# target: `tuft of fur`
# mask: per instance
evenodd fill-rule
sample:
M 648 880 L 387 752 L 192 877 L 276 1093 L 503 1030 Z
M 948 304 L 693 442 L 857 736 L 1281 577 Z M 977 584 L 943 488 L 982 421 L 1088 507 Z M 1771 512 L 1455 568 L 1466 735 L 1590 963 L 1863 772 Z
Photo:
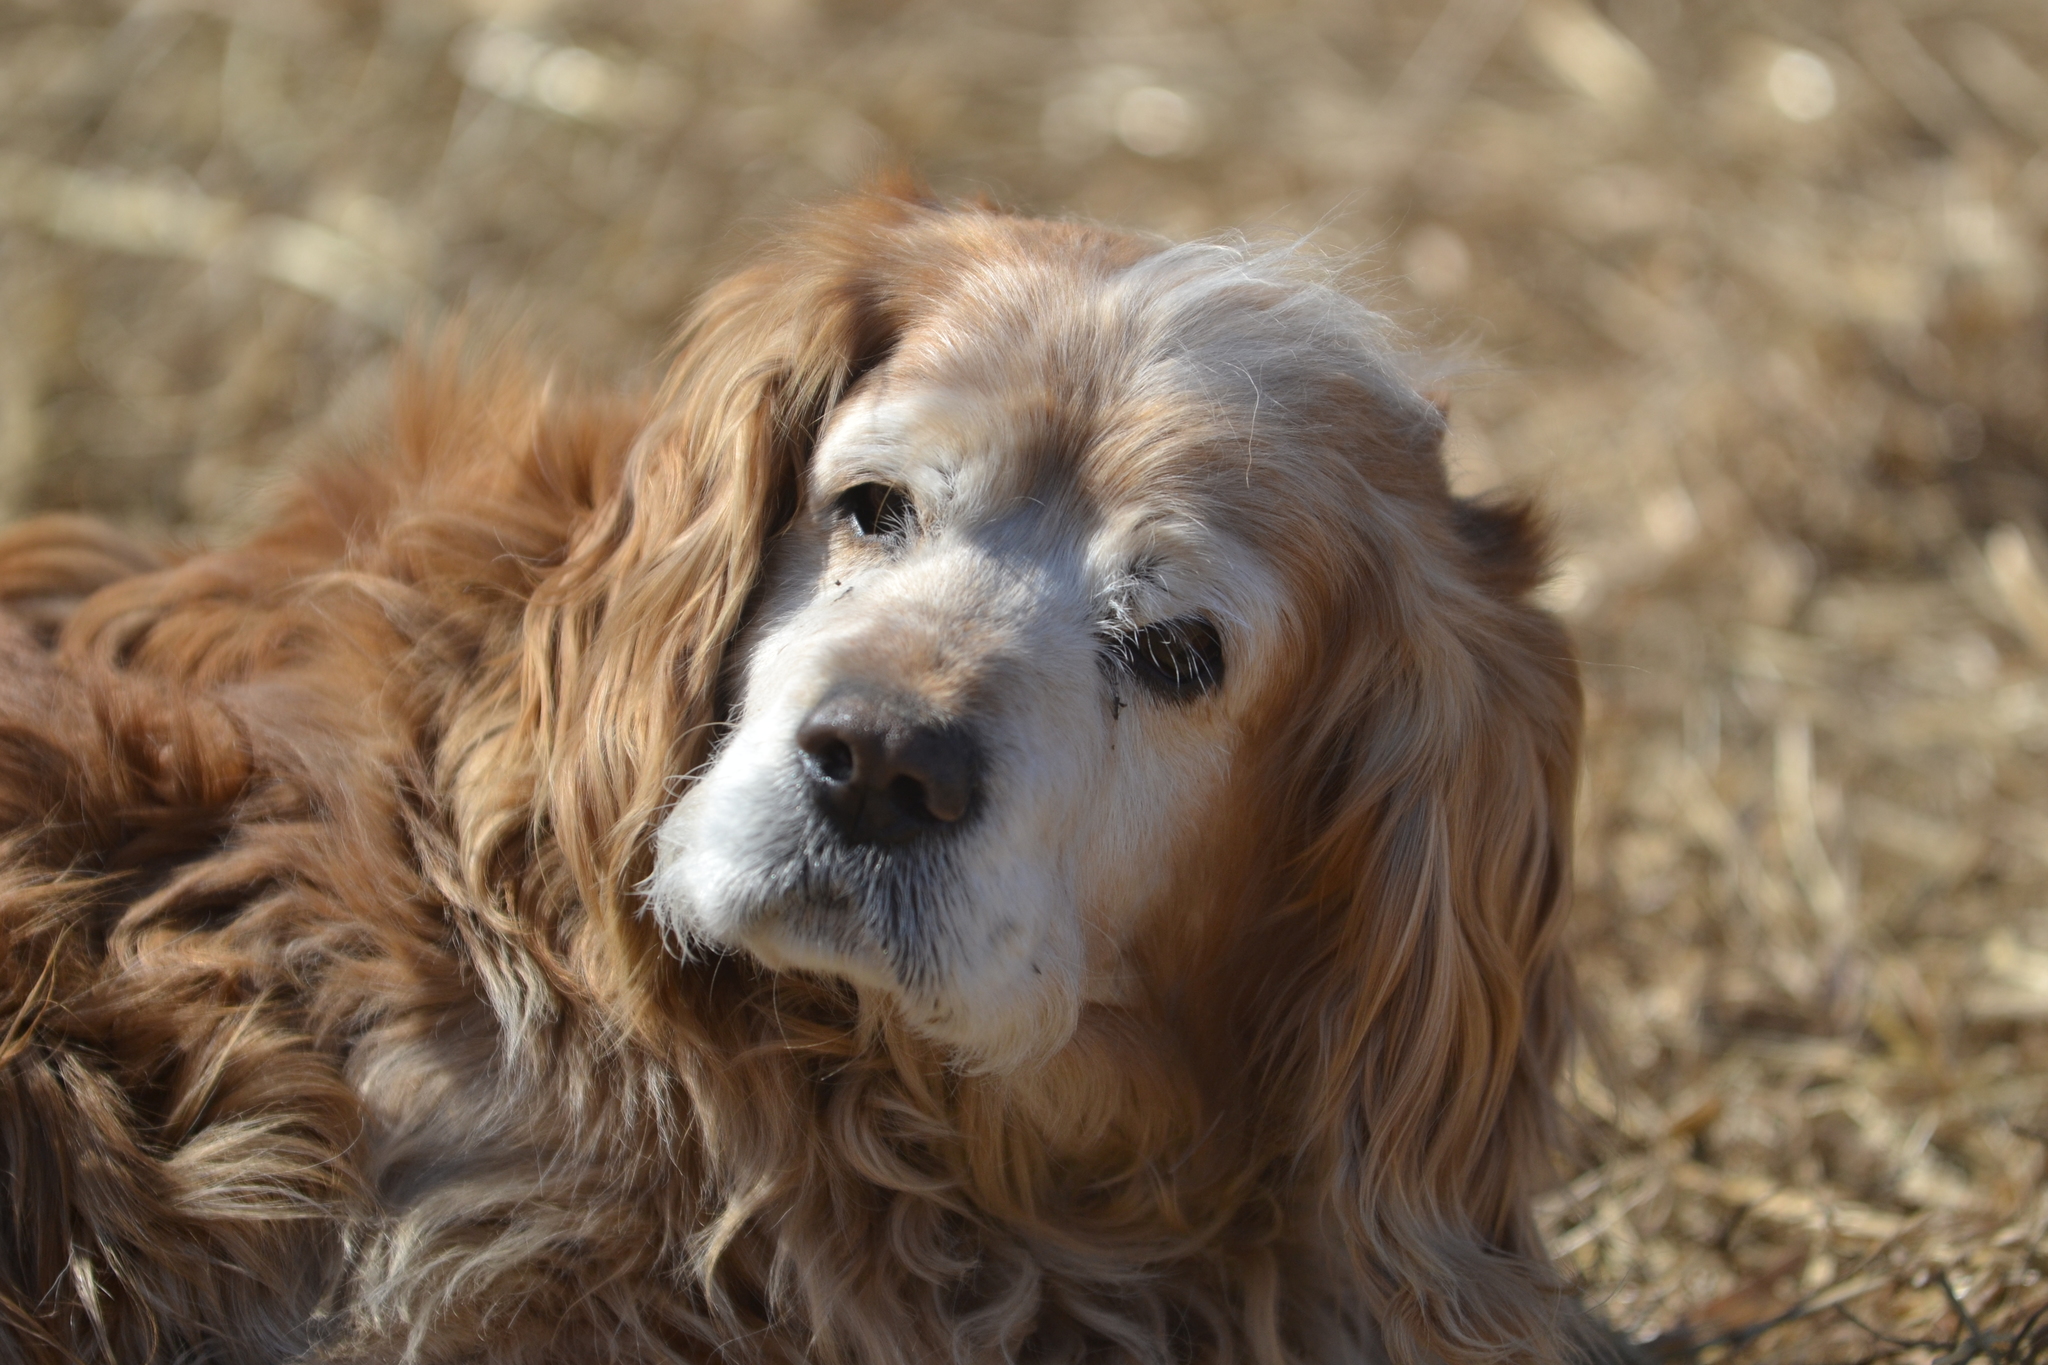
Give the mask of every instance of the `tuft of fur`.
M 851 986 L 666 943 L 635 900 L 673 783 L 706 760 L 764 550 L 795 509 L 802 467 L 822 417 L 956 273 L 1009 254 L 1173 288 L 1218 253 L 876 193 L 824 210 L 699 307 L 665 390 L 647 400 L 555 391 L 509 363 L 407 362 L 375 447 L 306 474 L 272 527 L 238 548 L 163 561 L 94 522 L 49 517 L 0 533 L 0 1354 L 27 1361 L 733 1362 L 1551 1360 L 1590 1348 L 1530 1225 L 1529 1198 L 1546 1180 L 1552 1083 L 1572 1022 L 1560 949 L 1580 700 L 1563 632 L 1523 597 L 1541 575 L 1541 539 L 1528 512 L 1452 500 L 1435 450 L 1442 422 L 1395 378 L 1367 314 L 1238 253 L 1226 286 L 1185 287 L 1176 327 L 1215 332 L 1248 297 L 1288 335 L 1346 357 L 1313 387 L 1271 396 L 1266 439 L 1310 431 L 1358 454 L 1345 480 L 1297 494 L 1322 520 L 1275 556 L 1304 632 L 1293 690 L 1261 724 L 1235 895 L 1198 942 L 1161 945 L 1156 1006 L 1088 1007 L 1067 1047 L 1023 1076 L 966 1073 Z

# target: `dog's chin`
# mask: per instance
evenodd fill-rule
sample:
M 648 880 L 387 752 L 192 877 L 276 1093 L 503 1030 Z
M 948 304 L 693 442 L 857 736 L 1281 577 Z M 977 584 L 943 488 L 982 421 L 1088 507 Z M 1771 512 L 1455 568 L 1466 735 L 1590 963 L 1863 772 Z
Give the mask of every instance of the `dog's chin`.
M 977 1072 L 1016 1072 L 1043 1061 L 1064 1046 L 1077 1026 L 1081 995 L 1080 954 L 1055 927 L 1075 918 L 1042 868 L 1027 860 L 992 869 L 959 843 L 891 852 L 843 845 L 808 811 L 793 782 L 723 785 L 716 770 L 679 802 L 656 833 L 656 870 L 644 888 L 649 909 L 676 939 L 746 952 L 772 971 L 804 972 L 848 981 L 868 997 L 887 1000 L 910 1030 L 937 1045 L 957 1068 Z
M 768 911 L 747 917 L 720 946 L 743 951 L 774 972 L 801 972 L 844 980 L 866 994 L 884 994 L 894 998 L 901 993 L 901 985 L 882 953 L 856 945 L 829 943 L 796 928 L 779 915 Z
M 1073 975 L 1029 954 L 994 952 L 981 961 L 960 961 L 941 939 L 951 906 L 941 897 L 924 897 L 911 914 L 900 904 L 860 904 L 814 867 L 792 860 L 764 875 L 746 876 L 715 853 L 693 861 L 683 849 L 668 849 L 647 889 L 652 912 L 679 941 L 745 952 L 771 971 L 805 973 L 847 981 L 866 998 L 886 1001 L 910 1031 L 937 1045 L 956 1069 L 979 1074 L 1015 1074 L 1043 1063 L 1070 1040 L 1078 1021 L 1079 993 Z
M 802 972 L 846 980 L 868 998 L 885 1001 L 908 1029 L 940 1048 L 954 1068 L 975 1073 L 1014 1074 L 1043 1063 L 1071 1038 L 1077 1021 L 1072 992 L 1026 967 L 1020 972 L 982 971 L 964 979 L 950 970 L 907 983 L 882 951 L 863 946 L 850 949 L 822 941 L 772 914 L 754 920 L 725 946 L 740 948 L 771 970 Z

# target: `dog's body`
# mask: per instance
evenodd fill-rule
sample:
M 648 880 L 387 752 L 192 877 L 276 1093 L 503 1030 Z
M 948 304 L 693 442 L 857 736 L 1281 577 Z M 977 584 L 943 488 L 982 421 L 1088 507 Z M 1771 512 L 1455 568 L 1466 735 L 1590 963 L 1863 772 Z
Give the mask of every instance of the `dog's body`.
M 34 521 L 0 543 L 0 1355 L 27 1361 L 1281 1361 L 1548 1359 L 1576 1350 L 1579 1330 L 1529 1223 L 1570 1002 L 1555 939 L 1565 891 L 1579 693 L 1562 632 L 1523 599 L 1541 570 L 1525 516 L 1454 500 L 1443 482 L 1438 414 L 1395 376 L 1362 309 L 1250 257 L 875 195 L 826 212 L 699 310 L 667 392 L 649 404 L 566 398 L 519 379 L 411 370 L 384 448 L 307 475 L 274 528 L 239 549 L 162 565 L 90 522 Z

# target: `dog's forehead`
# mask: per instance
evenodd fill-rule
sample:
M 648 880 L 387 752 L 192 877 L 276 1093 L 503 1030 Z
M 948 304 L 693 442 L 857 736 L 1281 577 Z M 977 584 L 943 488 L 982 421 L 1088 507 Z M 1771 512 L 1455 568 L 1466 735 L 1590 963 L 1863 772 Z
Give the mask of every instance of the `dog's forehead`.
M 835 413 L 815 454 L 812 481 L 821 499 L 860 482 L 879 481 L 909 489 L 935 526 L 991 528 L 1084 544 L 1105 570 L 1153 561 L 1204 562 L 1216 556 L 1229 532 L 1232 491 L 1241 489 L 1245 472 L 1241 456 L 1227 455 L 1228 477 L 1214 477 L 1219 466 L 1207 432 L 1196 430 L 1184 411 L 1154 413 L 1152 400 L 1104 395 L 1097 411 L 1079 410 L 1056 395 L 975 386 L 939 386 L 900 381 L 884 382 L 852 398 Z
M 829 419 L 818 452 L 814 475 L 821 489 L 869 478 L 888 479 L 961 506 L 1069 502 L 1122 511 L 1128 520 L 1163 523 L 1220 498 L 1241 502 L 1244 493 L 1276 493 L 1320 453 L 1260 439 L 1259 406 L 1268 390 L 1283 390 L 1306 365 L 1299 352 L 1246 358 L 1267 339 L 1233 337 L 1229 301 L 1211 301 L 1198 332 L 1179 323 L 1175 301 L 1118 273 L 1081 271 L 1068 264 L 1031 261 L 977 271 L 903 330 L 887 359 Z M 1244 307 L 1247 334 L 1261 321 L 1254 308 Z

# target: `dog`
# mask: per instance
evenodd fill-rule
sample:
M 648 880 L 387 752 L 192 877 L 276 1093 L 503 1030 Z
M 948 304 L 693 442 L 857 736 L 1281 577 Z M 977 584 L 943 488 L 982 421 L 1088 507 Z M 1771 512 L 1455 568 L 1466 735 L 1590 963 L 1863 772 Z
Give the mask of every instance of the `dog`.
M 1403 1362 L 1583 1358 L 1598 1338 L 1543 1252 L 1530 1201 L 1553 1178 L 1554 1082 L 1574 1025 L 1563 917 L 1582 700 L 1567 636 L 1537 604 L 1545 540 L 1529 506 L 1455 497 L 1445 480 L 1442 413 L 1402 376 L 1379 319 L 1289 252 L 1154 240 L 876 188 L 812 213 L 700 303 L 655 394 L 583 392 L 443 347 L 399 366 L 382 426 L 296 476 L 268 527 L 236 549 L 168 555 L 81 517 L 31 519 L 0 541 L 0 1354 L 25 1362 Z

